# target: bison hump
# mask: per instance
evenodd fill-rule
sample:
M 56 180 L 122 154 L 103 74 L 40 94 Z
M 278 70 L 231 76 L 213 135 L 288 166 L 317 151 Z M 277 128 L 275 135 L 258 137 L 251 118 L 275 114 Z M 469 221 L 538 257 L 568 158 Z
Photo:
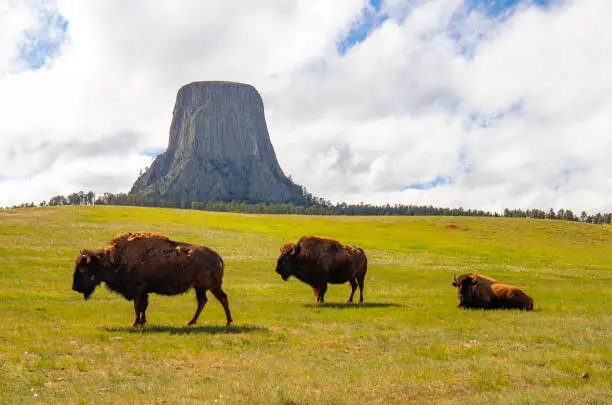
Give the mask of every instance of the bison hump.
M 312 236 L 304 236 L 298 241 L 299 251 L 302 258 L 315 260 L 332 252 L 339 252 L 343 250 L 342 244 L 334 239 L 324 237 Z
M 161 240 L 170 241 L 170 238 L 166 235 L 160 233 L 154 232 L 129 232 L 127 233 L 119 234 L 112 238 L 109 244 L 114 245 L 123 243 L 130 242 L 137 240 Z

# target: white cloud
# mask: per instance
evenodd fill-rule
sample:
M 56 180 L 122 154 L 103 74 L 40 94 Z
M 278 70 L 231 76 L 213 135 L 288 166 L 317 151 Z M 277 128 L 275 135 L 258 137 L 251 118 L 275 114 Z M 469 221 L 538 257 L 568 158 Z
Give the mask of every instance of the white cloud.
M 23 41 L 23 32 L 36 23 L 36 14 L 34 10 L 26 6 L 25 2 L 7 3 L 0 3 L 0 79 L 6 74 L 19 68 L 19 64 L 16 60 L 19 53 L 19 47 Z
M 571 2 L 545 9 L 524 6 L 503 23 L 477 13 L 461 13 L 461 0 L 440 0 L 423 2 L 392 0 L 382 4 L 391 17 L 343 56 L 337 54 L 337 44 L 361 16 L 366 0 L 308 1 L 272 0 L 254 3 L 243 0 L 208 2 L 177 1 L 173 2 L 59 0 L 55 3 L 44 2 L 69 20 L 68 38 L 57 55 L 40 70 L 24 72 L 17 59 L 25 30 L 40 30 L 40 3 L 12 1 L 0 10 L 0 205 L 47 199 L 55 194 L 92 189 L 97 192 L 128 190 L 142 168 L 151 162 L 144 152 L 166 147 L 174 98 L 180 85 L 197 80 L 232 80 L 253 83 L 263 95 L 271 138 L 284 171 L 317 195 L 339 201 L 404 202 L 491 209 L 568 207 L 577 210 L 612 210 L 612 161 L 606 157 L 612 146 L 609 119 L 612 109 L 612 36 L 606 16 L 612 15 L 612 3 L 595 0 Z M 429 182 L 437 176 L 449 176 L 454 182 L 427 190 L 400 190 L 404 185 Z M 449 30 L 461 35 L 459 42 L 449 35 Z M 461 55 L 468 48 L 472 58 Z

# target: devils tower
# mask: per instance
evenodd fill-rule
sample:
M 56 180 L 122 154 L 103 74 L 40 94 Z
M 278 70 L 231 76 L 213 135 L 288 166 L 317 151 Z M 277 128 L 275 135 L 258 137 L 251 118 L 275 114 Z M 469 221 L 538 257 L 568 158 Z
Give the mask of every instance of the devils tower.
M 173 113 L 167 150 L 156 157 L 152 165 L 137 180 L 130 191 L 150 199 L 168 199 L 186 204 L 196 201 L 221 201 L 242 200 L 252 202 L 283 203 L 300 203 L 303 196 L 302 189 L 287 178 L 279 166 L 267 129 L 262 98 L 253 86 L 239 83 L 206 81 L 190 83 L 179 89 Z

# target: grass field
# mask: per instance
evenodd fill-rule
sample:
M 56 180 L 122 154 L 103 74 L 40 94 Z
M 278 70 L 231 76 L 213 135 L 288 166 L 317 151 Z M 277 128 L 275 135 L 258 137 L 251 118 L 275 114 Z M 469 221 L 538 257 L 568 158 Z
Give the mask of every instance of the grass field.
M 259 216 L 162 209 L 111 207 L 58 207 L 0 211 L 0 403 L 174 403 L 345 404 L 395 403 L 612 404 L 612 228 L 561 221 L 491 218 Z M 87 302 L 71 289 L 74 261 L 81 248 L 100 248 L 116 233 L 136 230 L 159 231 L 179 240 L 205 244 L 219 251 L 226 263 L 224 286 L 236 324 L 226 329 L 222 307 L 211 295 L 197 327 L 185 327 L 196 306 L 194 292 L 175 297 L 152 296 L 147 314 L 148 326 L 132 330 L 133 304 L 101 287 Z M 326 235 L 363 246 L 369 259 L 364 305 L 345 305 L 349 286 L 330 285 L 324 305 L 316 307 L 311 289 L 293 278 L 285 283 L 273 272 L 280 245 L 306 234 Z M 456 292 L 451 285 L 453 273 L 478 272 L 521 287 L 535 299 L 535 312 L 458 310 Z M 456 222 L 458 229 L 446 229 L 447 222 Z

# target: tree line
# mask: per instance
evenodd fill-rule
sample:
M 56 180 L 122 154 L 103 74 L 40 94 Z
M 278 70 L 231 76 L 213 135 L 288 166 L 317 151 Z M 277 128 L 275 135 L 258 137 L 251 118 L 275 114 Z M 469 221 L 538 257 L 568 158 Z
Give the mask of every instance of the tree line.
M 578 215 L 569 209 L 560 209 L 556 211 L 552 208 L 547 211 L 536 209 L 505 209 L 502 214 L 495 212 L 458 208 L 446 208 L 430 206 L 395 204 L 376 205 L 360 203 L 356 204 L 338 203 L 334 204 L 324 199 L 315 197 L 302 188 L 302 200 L 297 204 L 292 203 L 278 204 L 234 200 L 226 201 L 186 202 L 152 195 L 144 196 L 133 193 L 108 193 L 98 196 L 92 191 L 87 192 L 81 191 L 73 193 L 67 196 L 59 195 L 53 197 L 47 201 L 40 202 L 37 206 L 93 205 L 146 206 L 190 209 L 207 211 L 261 214 L 329 215 L 340 216 L 461 216 L 484 217 L 512 217 L 574 221 L 596 224 L 612 224 L 612 213 L 598 213 L 590 215 L 583 211 Z M 36 207 L 33 202 L 13 206 L 9 208 L 19 208 Z

